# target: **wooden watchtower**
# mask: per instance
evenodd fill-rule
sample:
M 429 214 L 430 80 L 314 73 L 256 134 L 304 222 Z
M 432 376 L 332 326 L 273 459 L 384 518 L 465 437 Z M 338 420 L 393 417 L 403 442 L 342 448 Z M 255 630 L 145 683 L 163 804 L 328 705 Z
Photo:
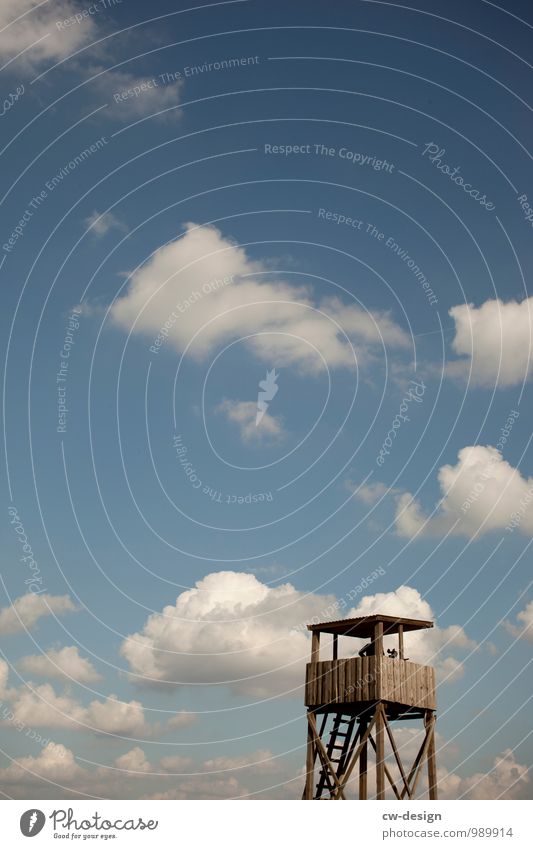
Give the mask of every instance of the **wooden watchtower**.
M 345 787 L 359 764 L 359 799 L 367 799 L 368 755 L 372 749 L 375 754 L 377 799 L 385 799 L 385 779 L 389 782 L 396 799 L 413 799 L 423 765 L 427 763 L 429 799 L 437 799 L 435 740 L 436 701 L 434 668 L 409 661 L 404 655 L 404 632 L 434 627 L 431 621 L 377 615 L 307 625 L 312 634 L 311 661 L 306 668 L 305 702 L 307 707 L 308 735 L 304 799 L 345 799 Z M 399 720 L 422 720 L 426 734 L 410 768 L 405 770 L 390 724 Z M 338 637 L 355 637 L 370 641 L 356 656 L 338 658 Z M 331 660 L 320 660 L 320 634 L 333 635 Z M 386 740 L 397 766 L 400 779 L 395 781 L 386 761 Z M 397 647 L 384 652 L 383 637 L 397 634 Z M 318 779 L 315 781 L 315 766 L 318 766 Z

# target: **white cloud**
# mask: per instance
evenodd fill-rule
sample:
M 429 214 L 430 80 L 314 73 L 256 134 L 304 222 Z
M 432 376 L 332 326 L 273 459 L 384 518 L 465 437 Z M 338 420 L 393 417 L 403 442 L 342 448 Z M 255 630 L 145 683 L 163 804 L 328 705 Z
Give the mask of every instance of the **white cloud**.
M 134 747 L 133 749 L 115 759 L 115 764 L 118 768 L 127 772 L 140 773 L 148 773 L 152 771 L 152 767 L 147 759 L 143 750 L 139 747 Z
M 101 66 L 95 66 L 89 69 L 91 77 L 95 77 L 92 83 L 93 88 L 105 99 L 108 105 L 104 115 L 114 120 L 119 119 L 131 121 L 151 115 L 163 120 L 173 120 L 182 116 L 179 107 L 183 86 L 183 80 L 167 81 L 159 76 L 140 76 L 125 71 L 115 70 L 107 71 Z
M 148 618 L 141 632 L 130 636 L 122 643 L 121 652 L 128 662 L 132 672 L 146 683 L 167 681 L 178 684 L 184 682 L 225 683 L 234 691 L 259 696 L 278 694 L 288 691 L 291 696 L 303 681 L 303 665 L 309 654 L 308 632 L 293 629 L 323 611 L 334 599 L 330 596 L 321 596 L 299 592 L 290 584 L 272 588 L 262 583 L 252 574 L 223 571 L 209 574 L 197 583 L 195 587 L 178 595 L 175 606 L 168 606 Z
M 277 695 L 301 696 L 300 688 L 304 679 L 304 665 L 309 656 L 309 634 L 305 628 L 305 623 L 329 618 L 324 610 L 339 610 L 335 597 L 301 593 L 288 583 L 272 589 L 249 573 L 214 572 L 198 582 L 195 588 L 184 592 L 177 598 L 175 606 L 169 606 L 149 617 L 140 633 L 131 635 L 122 643 L 121 652 L 128 662 L 132 673 L 146 684 L 159 682 L 224 684 L 236 692 L 259 697 Z M 444 629 L 436 628 L 419 636 L 409 634 L 406 643 L 414 661 L 435 663 L 446 678 L 450 672 L 454 678 L 461 673 L 461 661 L 454 657 L 456 649 L 468 649 L 474 646 L 459 625 Z M 365 597 L 352 615 L 378 611 L 411 617 L 434 619 L 431 609 L 414 588 L 400 587 L 396 592 Z M 346 651 L 354 651 L 357 645 L 350 641 Z
M 84 222 L 86 227 L 91 230 L 92 234 L 98 238 L 106 235 L 110 230 L 115 229 L 127 231 L 126 225 L 115 215 L 111 212 L 101 213 L 95 210 Z
M 359 364 L 373 358 L 382 344 L 397 349 L 409 349 L 409 337 L 386 313 L 369 313 L 352 304 L 345 304 L 335 297 L 316 302 L 310 288 L 273 280 L 265 266 L 251 260 L 246 252 L 212 226 L 200 227 L 189 223 L 182 237 L 158 249 L 148 261 L 132 275 L 126 294 L 115 302 L 111 311 L 113 320 L 121 327 L 160 340 L 155 349 L 167 342 L 182 352 L 197 333 L 188 353 L 201 360 L 220 346 L 234 339 L 248 337 L 246 345 L 272 369 L 293 364 L 307 371 L 318 371 L 325 367 L 354 366 L 354 355 L 342 331 L 346 333 L 354 346 Z
M 507 621 L 503 623 L 508 632 L 517 638 L 533 642 L 533 599 L 526 606 L 523 610 L 517 613 L 516 618 L 516 624 Z
M 21 723 L 27 727 L 88 730 L 112 735 L 127 736 L 148 735 L 156 729 L 146 722 L 142 704 L 136 700 L 125 702 L 118 700 L 117 696 L 111 694 L 102 701 L 92 700 L 87 707 L 83 705 L 67 691 L 57 694 L 51 684 L 34 685 L 30 682 L 10 689 L 7 685 L 7 665 L 3 661 L 0 665 L 0 690 L 3 699 L 9 703 L 16 722 Z
M 26 785 L 45 780 L 65 785 L 82 776 L 83 771 L 76 762 L 73 753 L 63 745 L 50 742 L 42 750 L 37 757 L 29 756 L 16 759 L 7 767 L 0 770 L 0 783 L 7 785 Z
M 111 694 L 102 702 L 95 700 L 90 703 L 86 713 L 86 723 L 97 731 L 104 732 L 112 735 L 127 736 L 135 736 L 152 733 L 145 719 L 143 706 L 139 701 L 133 700 L 129 702 L 119 701 L 117 695 Z
M 32 70 L 42 63 L 60 61 L 94 38 L 97 28 L 94 16 L 87 16 L 78 24 L 61 28 L 61 23 L 82 9 L 81 4 L 67 0 L 56 0 L 52 3 L 44 3 L 40 0 L 3 0 L 0 4 L 0 59 L 5 60 L 25 51 L 18 61 L 20 67 L 28 71 Z
M 52 678 L 69 679 L 83 684 L 88 684 L 98 681 L 101 677 L 98 673 L 89 659 L 81 657 L 76 646 L 66 646 L 58 650 L 49 650 L 41 655 L 35 655 L 23 657 L 18 664 L 21 670 L 30 675 Z
M 283 768 L 281 760 L 274 755 L 271 751 L 264 749 L 238 756 L 219 756 L 205 761 L 203 765 L 204 769 L 210 772 L 222 772 L 236 770 L 240 771 L 245 770 L 250 774 L 263 775 L 267 775 L 279 773 Z
M 438 477 L 442 497 L 433 516 L 427 517 L 419 503 L 410 493 L 404 493 L 398 500 L 396 516 L 396 527 L 399 534 L 410 538 L 418 533 L 425 535 L 445 533 L 453 528 L 453 533 L 471 536 L 475 534 L 515 527 L 528 534 L 533 531 L 533 478 L 525 478 L 503 458 L 500 452 L 493 446 L 466 446 L 458 452 L 458 464 L 441 466 Z
M 520 302 L 512 301 L 505 303 L 499 299 L 487 300 L 479 307 L 469 304 L 455 306 L 449 312 L 455 323 L 455 334 L 452 344 L 454 352 L 466 359 L 450 363 L 449 371 L 452 376 L 467 376 L 471 367 L 471 380 L 478 385 L 506 387 L 519 384 L 530 376 L 532 365 L 533 311 L 533 297 Z
M 215 800 L 236 799 L 248 795 L 249 791 L 234 777 L 203 776 L 180 782 L 178 788 L 149 795 L 144 797 L 145 799 L 170 800 L 183 800 L 187 799 L 206 800 Z
M 352 492 L 357 499 L 369 506 L 373 505 L 385 495 L 397 492 L 397 490 L 379 481 L 376 481 L 364 484 L 357 484 L 349 479 L 346 483 L 347 489 Z
M 191 758 L 178 755 L 163 756 L 159 762 L 159 767 L 165 771 L 174 774 L 180 773 L 190 768 L 193 762 Z
M 37 624 L 38 620 L 46 616 L 57 615 L 77 610 L 69 595 L 55 596 L 46 593 L 39 595 L 32 593 L 27 593 L 16 599 L 13 604 L 0 610 L 0 634 L 4 635 L 22 632 L 26 629 L 30 630 Z
M 181 711 L 166 721 L 166 729 L 179 729 L 188 727 L 198 721 L 198 715 L 191 712 Z
M 257 403 L 253 401 L 236 401 L 225 399 L 216 407 L 216 412 L 223 414 L 229 421 L 237 425 L 242 440 L 247 443 L 260 442 L 261 444 L 281 441 L 286 435 L 281 418 L 264 411 L 260 422 L 256 425 Z
M 6 697 L 7 691 L 7 687 L 9 672 L 9 667 L 6 661 L 0 658 L 0 698 L 2 699 Z
M 412 661 L 427 665 L 435 666 L 440 679 L 450 681 L 463 675 L 463 663 L 454 656 L 457 651 L 474 649 L 477 645 L 466 634 L 463 628 L 456 624 L 442 629 L 436 624 L 432 629 L 407 632 L 404 639 L 405 653 Z M 347 616 L 364 616 L 379 613 L 401 617 L 435 621 L 436 617 L 429 603 L 423 599 L 416 589 L 406 586 L 400 586 L 396 591 L 364 596 L 358 606 L 349 612 Z M 385 646 L 395 645 L 395 638 L 385 638 Z
M 476 800 L 529 798 L 528 788 L 529 782 L 528 767 L 517 762 L 511 749 L 507 749 L 495 758 L 491 769 L 486 773 L 479 772 L 467 777 L 463 777 L 445 770 L 438 769 L 438 777 L 439 797 L 445 799 L 467 799 Z

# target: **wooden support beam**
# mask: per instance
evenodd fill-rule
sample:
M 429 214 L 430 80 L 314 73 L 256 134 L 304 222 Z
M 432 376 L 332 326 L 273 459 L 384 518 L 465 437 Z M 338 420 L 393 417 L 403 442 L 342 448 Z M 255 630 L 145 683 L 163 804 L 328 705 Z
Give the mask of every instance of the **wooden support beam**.
M 426 756 L 431 736 L 431 728 L 427 726 L 425 737 L 411 769 L 408 779 L 409 793 L 413 798 L 423 762 Z M 401 794 L 401 799 L 405 798 L 406 793 L 406 789 L 405 787 Z
M 385 795 L 384 742 L 384 720 L 382 703 L 379 703 L 376 713 L 376 798 L 384 801 Z
M 384 771 L 386 776 L 397 799 L 400 800 L 400 794 L 397 788 L 386 762 L 384 762 Z M 371 734 L 369 739 L 372 746 L 375 752 L 377 751 L 377 746 Z
M 320 633 L 319 631 L 312 631 L 311 652 L 311 663 L 315 663 L 319 662 Z
M 367 774 L 368 770 L 367 757 L 367 743 L 365 742 L 361 751 L 359 763 L 359 800 L 367 800 Z M 361 738 L 363 737 L 368 723 L 366 717 L 362 717 L 359 723 L 359 733 Z
M 407 779 L 399 753 L 397 749 L 393 734 L 386 716 L 384 714 L 384 723 L 395 758 L 404 785 L 404 789 L 407 791 L 407 795 L 411 798 L 411 795 Z
M 429 798 L 432 800 L 438 800 L 437 783 L 436 758 L 435 734 L 436 714 L 431 711 L 427 711 L 425 719 L 425 724 L 430 727 L 431 737 L 428 747 L 427 757 L 428 763 L 428 778 Z
M 376 657 L 383 657 L 383 622 L 376 622 L 374 626 L 374 652 Z
M 399 655 L 399 659 L 402 660 L 404 659 L 404 639 L 403 624 L 398 624 L 398 635 Z
M 316 749 L 314 741 L 315 736 L 313 732 L 313 728 L 309 718 L 313 714 L 309 711 L 307 716 L 308 720 L 307 748 L 306 757 L 306 778 L 303 798 L 307 800 L 313 799 L 314 779 L 314 766 L 316 755 Z

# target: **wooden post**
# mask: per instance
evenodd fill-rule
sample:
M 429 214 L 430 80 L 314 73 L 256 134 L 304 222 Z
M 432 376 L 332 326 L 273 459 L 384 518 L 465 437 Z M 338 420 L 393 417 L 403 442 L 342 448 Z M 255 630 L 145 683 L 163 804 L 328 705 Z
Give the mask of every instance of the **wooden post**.
M 311 662 L 315 663 L 319 661 L 320 631 L 312 631 L 311 656 Z
M 333 636 L 333 660 L 337 660 L 338 658 L 338 635 L 336 634 L 334 635 Z
M 361 751 L 359 765 L 359 800 L 367 800 L 367 744 L 366 741 Z M 359 726 L 360 730 L 359 735 L 360 739 L 363 739 L 367 725 L 366 717 L 360 719 Z
M 399 659 L 402 660 L 404 659 L 404 641 L 403 624 L 399 624 L 398 629 L 399 651 Z
M 376 796 L 378 800 L 384 800 L 385 796 L 385 778 L 384 761 L 385 757 L 384 752 L 384 724 L 382 710 L 383 712 L 383 703 L 379 702 L 377 706 L 376 711 Z
M 431 738 L 428 747 L 427 757 L 428 767 L 428 775 L 429 797 L 432 800 L 438 800 L 437 790 L 436 754 L 435 737 L 435 730 L 436 716 L 433 711 L 426 712 L 425 723 L 426 725 L 431 724 Z
M 313 800 L 314 782 L 315 743 L 314 739 L 315 736 L 312 724 L 309 720 L 309 714 L 312 712 L 308 712 L 308 726 L 307 743 L 306 766 L 306 779 L 304 793 L 304 799 L 309 800 Z
M 374 653 L 377 658 L 381 658 L 383 655 L 383 622 L 376 622 L 374 626 Z

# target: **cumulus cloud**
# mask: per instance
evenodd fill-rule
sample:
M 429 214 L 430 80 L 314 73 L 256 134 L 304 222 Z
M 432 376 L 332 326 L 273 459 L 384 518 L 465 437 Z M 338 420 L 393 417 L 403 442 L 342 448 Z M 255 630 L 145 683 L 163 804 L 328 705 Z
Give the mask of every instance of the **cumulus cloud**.
M 51 63 L 62 60 L 81 47 L 94 39 L 97 28 L 95 16 L 86 16 L 77 26 L 61 27 L 60 23 L 82 10 L 81 4 L 70 0 L 54 0 L 54 3 L 44 3 L 40 0 L 3 0 L 0 4 L 0 59 L 4 61 L 23 53 L 17 61 L 20 68 L 31 71 L 44 62 Z
M 308 371 L 323 370 L 324 360 L 329 367 L 354 367 L 353 344 L 359 365 L 371 358 L 382 344 L 395 349 L 409 349 L 409 337 L 386 313 L 369 313 L 354 305 L 332 298 L 316 301 L 310 288 L 274 280 L 266 267 L 250 259 L 244 250 L 214 227 L 187 224 L 184 235 L 157 250 L 147 262 L 131 276 L 126 293 L 114 303 L 111 312 L 114 322 L 122 328 L 151 337 L 158 352 L 165 343 L 182 352 L 194 338 L 188 353 L 198 359 L 203 359 L 218 347 L 234 339 L 248 337 L 245 344 L 271 369 L 292 364 Z
M 41 618 L 53 615 L 60 615 L 64 613 L 73 612 L 77 609 L 69 595 L 56 596 L 45 593 L 41 595 L 28 593 L 16 599 L 11 606 L 0 609 L 0 634 L 4 635 L 22 632 L 33 628 Z
M 76 762 L 72 751 L 60 744 L 49 742 L 41 751 L 38 756 L 29 756 L 16 759 L 8 767 L 0 769 L 0 782 L 4 785 L 22 785 L 23 787 L 44 781 L 54 782 L 62 785 L 66 785 L 75 780 L 81 778 L 83 771 Z
M 9 672 L 9 667 L 6 661 L 0 658 L 0 698 L 4 699 L 8 691 L 7 687 Z
M 418 501 L 409 493 L 405 493 L 397 500 L 396 527 L 399 534 L 406 537 L 435 534 L 439 535 L 449 531 L 466 536 L 498 530 L 519 528 L 523 533 L 530 534 L 533 530 L 533 478 L 525 478 L 502 457 L 501 453 L 494 446 L 466 446 L 458 452 L 458 461 L 455 466 L 445 465 L 440 468 L 438 478 L 442 497 L 433 515 L 427 517 Z
M 148 618 L 141 632 L 128 637 L 121 646 L 121 652 L 129 664 L 132 673 L 145 683 L 224 683 L 236 692 L 259 696 L 294 692 L 302 683 L 303 665 L 309 654 L 308 633 L 294 629 L 321 612 L 334 598 L 299 592 L 290 584 L 272 588 L 262 583 L 252 574 L 222 571 L 209 574 L 197 583 L 193 589 L 181 593 L 173 606 L 168 606 Z
M 141 631 L 128 637 L 122 644 L 121 651 L 136 679 L 145 684 L 166 682 L 174 685 L 192 683 L 224 684 L 235 692 L 258 697 L 286 695 L 300 697 L 305 665 L 309 655 L 309 634 L 305 628 L 305 623 L 329 618 L 325 610 L 339 610 L 334 596 L 298 592 L 290 583 L 275 587 L 266 586 L 252 574 L 223 571 L 209 574 L 193 588 L 179 595 L 174 605 L 150 616 Z M 413 660 L 436 663 L 446 678 L 461 674 L 461 661 L 455 657 L 456 650 L 470 648 L 474 645 L 458 625 L 425 633 L 423 639 L 410 634 L 407 644 Z M 351 611 L 349 616 L 378 611 L 417 618 L 435 618 L 429 605 L 413 588 L 401 587 L 394 593 L 380 594 L 363 599 L 356 611 Z M 358 644 L 351 640 L 346 649 L 353 652 Z
M 94 700 L 86 707 L 68 693 L 58 694 L 50 684 L 22 686 L 11 695 L 11 707 L 16 719 L 31 727 L 62 728 L 74 728 L 121 736 L 134 736 L 148 734 L 151 730 L 146 721 L 142 704 L 135 700 L 128 702 L 119 701 L 117 696 L 112 694 L 103 701 Z
M 50 684 L 35 685 L 29 682 L 18 687 L 8 687 L 8 666 L 3 660 L 0 664 L 0 685 L 1 697 L 8 702 L 15 721 L 28 727 L 43 728 L 90 730 L 101 733 L 120 736 L 148 735 L 156 729 L 146 722 L 142 704 L 136 700 L 128 702 L 120 701 L 116 695 L 111 694 L 102 701 L 96 699 L 90 702 L 88 706 L 83 705 L 67 691 L 58 694 Z
M 67 679 L 84 684 L 89 684 L 98 681 L 101 677 L 89 659 L 81 657 L 76 646 L 66 646 L 58 650 L 51 649 L 40 655 L 34 655 L 23 657 L 18 664 L 21 670 L 30 675 L 51 678 Z
M 496 757 L 490 770 L 486 773 L 479 772 L 467 777 L 462 777 L 452 772 L 440 769 L 438 774 L 439 797 L 446 799 L 466 799 L 477 800 L 529 798 L 529 775 L 528 767 L 517 762 L 512 749 L 507 749 Z
M 404 639 L 405 653 L 413 661 L 421 664 L 435 666 L 440 679 L 450 681 L 463 675 L 463 663 L 455 656 L 457 652 L 475 649 L 477 644 L 469 638 L 461 626 L 452 625 L 442 629 L 437 623 L 432 629 L 411 632 L 407 632 Z M 436 616 L 430 605 L 415 588 L 401 585 L 396 591 L 364 596 L 358 606 L 349 612 L 347 616 L 365 616 L 377 613 L 401 617 L 436 621 Z M 385 638 L 385 646 L 394 644 L 394 637 Z
M 256 423 L 257 413 L 257 403 L 253 401 L 236 401 L 225 399 L 216 407 L 216 412 L 225 416 L 227 420 L 237 426 L 242 440 L 247 443 L 259 443 L 263 444 L 281 441 L 286 435 L 281 418 L 264 411 L 259 423 Z
M 533 642 L 533 600 L 526 605 L 525 609 L 517 613 L 516 618 L 516 623 L 514 623 L 507 621 L 503 623 L 507 631 L 517 638 Z
M 376 481 L 364 484 L 358 484 L 348 479 L 346 483 L 347 489 L 353 493 L 355 497 L 366 505 L 371 506 L 386 495 L 396 493 L 396 489 L 392 488 L 380 481 Z
M 163 756 L 159 762 L 159 768 L 172 774 L 178 774 L 190 768 L 193 762 L 191 758 L 178 755 Z
M 105 236 L 109 232 L 113 229 L 127 231 L 127 227 L 116 215 L 111 212 L 101 213 L 95 210 L 84 222 L 86 227 L 91 230 L 91 233 L 98 238 Z
M 139 747 L 134 747 L 133 749 L 115 759 L 115 764 L 119 769 L 127 772 L 142 773 L 148 773 L 152 771 L 152 767 L 147 758 L 143 750 Z
M 453 376 L 468 376 L 471 368 L 471 380 L 478 385 L 507 387 L 519 384 L 530 376 L 532 365 L 533 315 L 533 297 L 519 302 L 515 301 L 503 302 L 499 299 L 487 300 L 479 307 L 469 304 L 455 306 L 448 312 L 455 323 L 455 334 L 452 344 L 454 352 L 464 358 L 449 364 L 449 373 Z

